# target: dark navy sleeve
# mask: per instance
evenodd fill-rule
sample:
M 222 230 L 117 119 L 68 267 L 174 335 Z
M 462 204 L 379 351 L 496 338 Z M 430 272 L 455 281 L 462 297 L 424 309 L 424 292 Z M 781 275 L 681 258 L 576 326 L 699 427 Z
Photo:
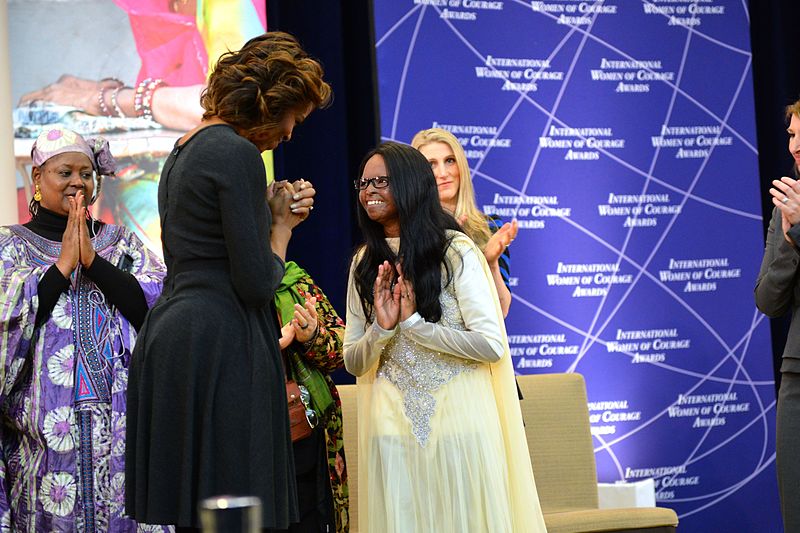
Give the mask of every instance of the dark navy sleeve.
M 506 247 L 498 259 L 498 263 L 501 275 L 506 287 L 510 289 L 509 281 L 510 277 L 510 254 L 509 247 Z M 503 224 L 502 220 L 495 215 L 487 216 L 487 223 L 492 234 L 496 233 L 501 228 Z

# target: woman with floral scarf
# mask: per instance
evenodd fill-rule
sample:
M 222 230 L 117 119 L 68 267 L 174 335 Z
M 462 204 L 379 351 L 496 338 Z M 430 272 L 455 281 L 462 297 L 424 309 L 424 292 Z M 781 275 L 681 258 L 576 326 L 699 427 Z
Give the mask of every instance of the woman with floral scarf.
M 315 412 L 309 416 L 315 426 L 311 436 L 294 443 L 295 462 L 297 473 L 298 498 L 301 521 L 288 529 L 291 533 L 326 531 L 341 533 L 349 531 L 348 490 L 343 443 L 343 432 L 341 402 L 335 385 L 329 374 L 343 365 L 342 350 L 344 324 L 327 298 L 309 275 L 293 261 L 287 261 L 284 277 L 276 294 L 275 303 L 283 327 L 280 345 L 284 353 L 288 374 L 309 391 L 311 398 L 308 407 Z

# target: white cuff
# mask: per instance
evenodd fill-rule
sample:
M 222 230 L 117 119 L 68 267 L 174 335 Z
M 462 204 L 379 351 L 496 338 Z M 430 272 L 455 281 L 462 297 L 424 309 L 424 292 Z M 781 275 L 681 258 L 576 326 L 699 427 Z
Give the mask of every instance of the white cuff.
M 400 330 L 405 330 L 411 328 L 421 320 L 424 320 L 418 312 L 415 312 L 405 320 L 399 323 Z
M 398 327 L 392 328 L 394 329 L 389 330 L 382 328 L 376 321 L 372 323 L 372 327 L 375 331 L 375 333 L 378 337 L 378 339 L 382 339 L 390 336 L 394 334 L 397 328 Z

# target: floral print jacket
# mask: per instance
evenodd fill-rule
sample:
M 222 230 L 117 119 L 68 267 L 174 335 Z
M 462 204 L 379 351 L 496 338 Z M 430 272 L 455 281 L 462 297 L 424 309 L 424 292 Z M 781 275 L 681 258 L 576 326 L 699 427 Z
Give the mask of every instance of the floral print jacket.
M 345 325 L 327 298 L 310 276 L 304 275 L 294 284 L 299 292 L 307 298 L 315 297 L 319 328 L 319 332 L 312 345 L 306 350 L 298 343 L 294 343 L 291 348 L 299 351 L 305 360 L 317 367 L 324 375 L 335 403 L 335 409 L 327 421 L 325 429 L 326 444 L 328 455 L 328 467 L 333 498 L 337 533 L 349 532 L 349 517 L 348 508 L 349 502 L 347 476 L 343 445 L 343 431 L 341 401 L 335 385 L 329 374 L 343 366 L 343 340 Z
M 29 532 L 104 532 L 169 531 L 167 527 L 138 525 L 124 514 L 124 469 L 127 371 L 137 332 L 125 317 L 107 302 L 102 292 L 79 268 L 72 274 L 68 289 L 61 293 L 49 317 L 37 328 L 38 283 L 59 257 L 61 243 L 43 238 L 23 226 L 0 227 L 0 431 L 0 531 Z M 161 293 L 164 266 L 129 229 L 105 224 L 92 241 L 97 254 L 116 265 L 124 255 L 133 263 L 130 271 L 141 287 L 149 307 Z

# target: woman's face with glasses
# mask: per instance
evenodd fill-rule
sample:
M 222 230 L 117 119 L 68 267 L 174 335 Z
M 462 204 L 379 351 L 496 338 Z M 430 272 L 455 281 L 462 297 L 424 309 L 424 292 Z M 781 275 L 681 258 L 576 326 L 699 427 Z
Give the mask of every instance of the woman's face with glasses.
M 381 155 L 375 154 L 367 162 L 360 178 L 354 182 L 359 190 L 359 202 L 370 219 L 381 224 L 387 237 L 399 237 L 399 220 L 397 210 L 391 190 L 390 181 L 384 159 Z

